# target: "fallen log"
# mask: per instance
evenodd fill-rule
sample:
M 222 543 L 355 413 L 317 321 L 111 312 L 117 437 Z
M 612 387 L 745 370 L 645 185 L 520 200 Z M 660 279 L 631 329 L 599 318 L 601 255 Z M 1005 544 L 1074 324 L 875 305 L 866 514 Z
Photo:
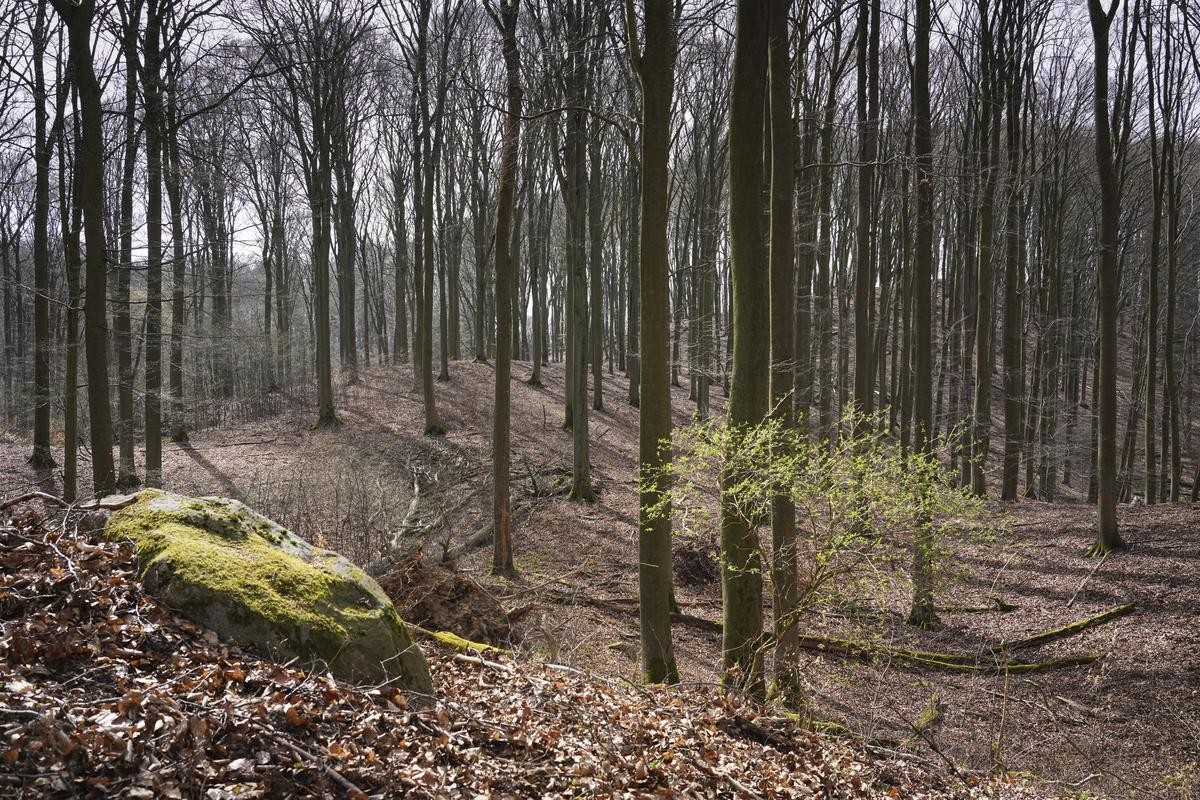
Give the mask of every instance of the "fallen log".
M 470 651 L 478 653 L 488 651 L 499 653 L 509 653 L 506 649 L 490 644 L 471 641 L 448 631 L 433 631 L 412 623 L 406 625 L 416 634 L 462 651 Z
M 6 511 L 14 506 L 35 500 L 41 500 L 59 507 L 75 511 L 118 510 L 135 503 L 138 499 L 136 494 L 127 496 L 111 501 L 97 500 L 80 503 L 71 503 L 58 496 L 39 491 L 32 491 L 0 502 L 0 511 Z
M 1001 651 L 1012 651 L 1032 647 L 1077 634 L 1085 630 L 1111 621 L 1133 612 L 1136 606 L 1134 601 L 1126 604 L 1113 608 L 1094 616 L 1074 622 L 1062 627 L 1050 630 L 1012 642 L 1002 643 L 996 650 Z
M 946 671 L 984 674 L 1029 673 L 1089 664 L 1099 659 L 1101 654 L 1084 654 L 1037 662 L 1025 662 L 993 656 L 989 661 L 987 654 L 971 655 L 918 651 L 875 644 L 815 635 L 800 635 L 798 644 L 801 648 L 868 660 L 880 659 L 897 661 L 917 666 Z

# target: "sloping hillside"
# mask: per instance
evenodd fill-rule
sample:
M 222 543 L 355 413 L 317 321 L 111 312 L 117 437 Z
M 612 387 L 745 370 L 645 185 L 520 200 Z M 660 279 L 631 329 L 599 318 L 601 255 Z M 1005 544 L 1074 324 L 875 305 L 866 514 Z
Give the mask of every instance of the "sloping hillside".
M 1017 784 L 934 771 L 898 753 L 811 735 L 795 724 L 705 685 L 656 691 L 563 668 L 516 662 L 488 651 L 471 655 L 432 647 L 436 696 L 405 695 L 388 688 L 349 687 L 326 676 L 260 660 L 192 625 L 140 591 L 131 548 L 47 527 L 34 513 L 0 527 L 0 626 L 0 792 L 9 797 L 243 798 L 248 797 L 552 797 L 605 796 L 907 798 L 1041 797 Z
M 1122 508 L 1123 533 L 1133 548 L 1099 562 L 1081 557 L 1092 534 L 1093 512 L 1085 505 L 1026 503 L 989 506 L 998 536 L 956 554 L 961 570 L 939 601 L 944 626 L 926 634 L 902 625 L 907 593 L 900 564 L 867 607 L 829 608 L 803 622 L 807 633 L 876 643 L 884 648 L 860 659 L 820 649 L 804 651 L 802 668 L 815 717 L 842 726 L 875 748 L 930 768 L 969 775 L 1000 769 L 1038 775 L 1049 791 L 1102 793 L 1120 797 L 1195 797 L 1200 764 L 1200 541 L 1191 533 L 1195 512 L 1185 507 Z M 312 412 L 304 397 L 278 397 L 262 407 L 272 412 L 192 435 L 191 443 L 166 447 L 166 483 L 177 492 L 235 495 L 303 535 L 366 564 L 378 561 L 391 540 L 480 584 L 521 623 L 515 627 L 516 672 L 441 658 L 447 681 L 496 680 L 535 687 L 548 680 L 575 681 L 579 676 L 536 666 L 548 661 L 597 675 L 603 704 L 670 705 L 659 692 L 646 694 L 621 682 L 637 677 L 635 410 L 627 404 L 623 377 L 606 375 L 604 412 L 592 412 L 592 463 L 601 498 L 589 506 L 567 501 L 563 485 L 570 463 L 570 435 L 562 429 L 562 369 L 547 369 L 545 389 L 514 382 L 513 446 L 516 582 L 487 577 L 491 367 L 456 362 L 451 382 L 438 384 L 438 402 L 450 434 L 434 441 L 420 436 L 420 401 L 407 370 L 380 368 L 365 372 L 359 385 L 339 389 L 340 429 L 311 431 Z M 694 709 L 718 702 L 710 689 L 718 678 L 720 591 L 710 549 L 712 532 L 696 531 L 677 539 L 680 606 L 674 632 L 682 677 L 708 700 L 680 700 Z M 1025 674 L 988 669 L 995 645 L 1048 631 L 1133 601 L 1135 613 L 1028 650 L 1031 661 L 1095 655 L 1082 666 Z M 0 494 L 8 496 L 41 480 L 54 492 L 54 475 L 36 476 L 23 464 L 27 445 L 0 445 Z M 959 654 L 976 668 L 965 672 L 933 669 L 894 658 L 898 648 Z M 681 388 L 675 394 L 676 422 L 685 425 L 692 406 Z

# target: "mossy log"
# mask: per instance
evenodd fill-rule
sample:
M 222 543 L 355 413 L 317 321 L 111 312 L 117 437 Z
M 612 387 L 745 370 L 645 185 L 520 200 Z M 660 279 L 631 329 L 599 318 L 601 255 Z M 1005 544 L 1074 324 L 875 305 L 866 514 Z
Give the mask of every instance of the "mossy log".
M 476 642 L 469 640 L 449 631 L 433 631 L 409 622 L 409 628 L 419 635 L 456 649 L 463 651 L 481 652 L 488 651 L 507 654 L 509 651 L 491 644 Z
M 1003 643 L 997 650 L 1010 651 L 1032 647 L 1077 634 L 1085 630 L 1111 621 L 1133 612 L 1137 606 L 1133 601 L 1113 608 L 1094 616 L 1071 623 L 1065 626 L 1047 631 L 1012 642 Z
M 1055 659 L 1039 662 L 1022 662 L 1006 658 L 994 657 L 989 660 L 987 654 L 971 655 L 931 652 L 897 648 L 866 642 L 811 635 L 801 635 L 798 642 L 801 648 L 868 660 L 892 660 L 928 668 L 946 671 L 990 674 L 1038 672 L 1092 663 L 1100 658 L 1100 654 L 1086 654 Z

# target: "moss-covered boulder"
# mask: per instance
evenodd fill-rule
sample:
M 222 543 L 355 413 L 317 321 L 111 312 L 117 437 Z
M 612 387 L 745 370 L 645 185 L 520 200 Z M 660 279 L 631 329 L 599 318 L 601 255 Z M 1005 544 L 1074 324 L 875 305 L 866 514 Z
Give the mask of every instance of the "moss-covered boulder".
M 140 577 L 148 591 L 221 636 L 255 648 L 268 657 L 324 663 L 334 675 L 357 683 L 389 683 L 415 691 L 430 692 L 431 682 L 426 661 L 394 607 L 375 580 L 343 556 L 312 545 L 238 501 L 215 497 L 192 498 L 148 489 L 138 494 L 134 503 L 115 512 L 103 527 L 106 538 L 133 541 L 139 558 Z

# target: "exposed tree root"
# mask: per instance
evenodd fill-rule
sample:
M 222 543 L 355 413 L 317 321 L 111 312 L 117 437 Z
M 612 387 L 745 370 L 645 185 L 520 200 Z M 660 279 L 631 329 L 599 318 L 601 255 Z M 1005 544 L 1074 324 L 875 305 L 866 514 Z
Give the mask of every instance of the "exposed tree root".
M 326 415 L 323 415 L 315 422 L 310 426 L 309 430 L 314 431 L 327 428 L 339 428 L 344 422 L 334 413 Z
M 1118 536 L 1115 542 L 1111 544 L 1107 544 L 1098 540 L 1090 546 L 1085 553 L 1086 558 L 1104 557 L 1116 550 L 1124 549 L 1126 546 L 1123 540 Z
M 52 469 L 57 465 L 53 458 L 50 450 L 48 446 L 40 445 L 35 445 L 32 454 L 27 462 L 34 470 L 43 470 Z

